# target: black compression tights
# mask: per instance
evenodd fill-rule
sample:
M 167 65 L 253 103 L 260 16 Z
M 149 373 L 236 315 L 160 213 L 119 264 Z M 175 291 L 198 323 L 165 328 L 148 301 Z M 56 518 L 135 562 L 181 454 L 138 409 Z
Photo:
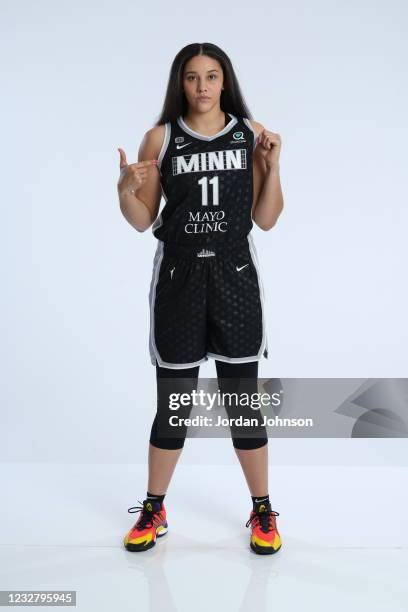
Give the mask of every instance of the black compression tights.
M 164 449 L 178 449 L 183 448 L 186 436 L 187 428 L 177 428 L 181 433 L 181 437 L 158 436 L 158 419 L 161 415 L 165 420 L 168 413 L 169 393 L 182 393 L 197 387 L 199 371 L 199 366 L 183 369 L 176 369 L 160 367 L 156 362 L 157 398 L 157 411 L 151 429 L 150 442 L 153 446 Z M 258 361 L 242 363 L 231 363 L 215 360 L 219 388 L 221 392 L 239 392 L 240 379 L 245 379 L 245 392 L 257 392 L 258 366 Z M 240 428 L 231 431 L 231 437 L 235 448 L 248 450 L 258 448 L 268 443 L 267 431 L 263 426 L 256 429 L 257 437 L 240 437 L 236 435 Z M 176 414 L 187 418 L 192 410 L 190 405 L 183 411 L 179 410 Z M 244 416 L 254 416 L 254 412 L 251 408 L 245 409 L 240 408 L 240 413 Z M 238 415 L 231 408 L 224 404 L 229 417 Z M 174 379 L 165 382 L 160 379 Z M 240 431 L 248 432 L 248 427 Z

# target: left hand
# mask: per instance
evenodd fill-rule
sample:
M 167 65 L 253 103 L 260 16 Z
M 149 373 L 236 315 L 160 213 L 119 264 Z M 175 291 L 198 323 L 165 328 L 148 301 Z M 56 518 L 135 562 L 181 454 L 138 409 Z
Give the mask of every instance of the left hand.
M 279 167 L 279 159 L 281 147 L 281 139 L 279 134 L 275 133 L 269 131 L 264 128 L 259 134 L 257 139 L 257 143 L 259 146 L 259 151 L 266 163 L 267 167 L 271 167 L 275 165 Z

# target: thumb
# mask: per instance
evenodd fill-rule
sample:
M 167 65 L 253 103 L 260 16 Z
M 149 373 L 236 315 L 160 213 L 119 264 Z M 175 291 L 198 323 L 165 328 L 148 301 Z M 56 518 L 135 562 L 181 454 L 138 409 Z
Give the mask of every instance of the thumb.
M 120 154 L 120 169 L 124 168 L 127 164 L 126 155 L 122 148 L 117 147 Z

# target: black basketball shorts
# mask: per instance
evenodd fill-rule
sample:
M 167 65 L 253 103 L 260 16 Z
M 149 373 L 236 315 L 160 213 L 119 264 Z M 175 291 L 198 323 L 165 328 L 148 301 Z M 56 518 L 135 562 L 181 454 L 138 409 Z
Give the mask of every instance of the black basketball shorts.
M 257 255 L 251 234 L 246 239 L 234 243 L 233 247 L 220 246 L 208 248 L 171 245 L 159 239 L 153 263 L 153 271 L 149 294 L 150 316 L 149 350 L 152 364 L 170 368 L 190 368 L 212 358 L 233 363 L 256 361 L 263 355 L 268 358 L 268 350 L 264 311 L 264 294 Z

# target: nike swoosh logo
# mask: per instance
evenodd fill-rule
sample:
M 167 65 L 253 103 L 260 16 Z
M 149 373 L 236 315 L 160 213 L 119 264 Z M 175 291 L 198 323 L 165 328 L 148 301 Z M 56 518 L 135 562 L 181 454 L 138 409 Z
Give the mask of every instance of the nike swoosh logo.
M 267 498 L 262 498 L 264 499 L 255 499 L 255 502 L 266 501 Z
M 179 149 L 180 149 L 192 143 L 190 142 L 182 145 L 176 145 L 176 148 Z
M 249 265 L 248 263 L 240 267 L 236 267 L 236 270 L 239 271 L 243 269 L 244 268 Z

